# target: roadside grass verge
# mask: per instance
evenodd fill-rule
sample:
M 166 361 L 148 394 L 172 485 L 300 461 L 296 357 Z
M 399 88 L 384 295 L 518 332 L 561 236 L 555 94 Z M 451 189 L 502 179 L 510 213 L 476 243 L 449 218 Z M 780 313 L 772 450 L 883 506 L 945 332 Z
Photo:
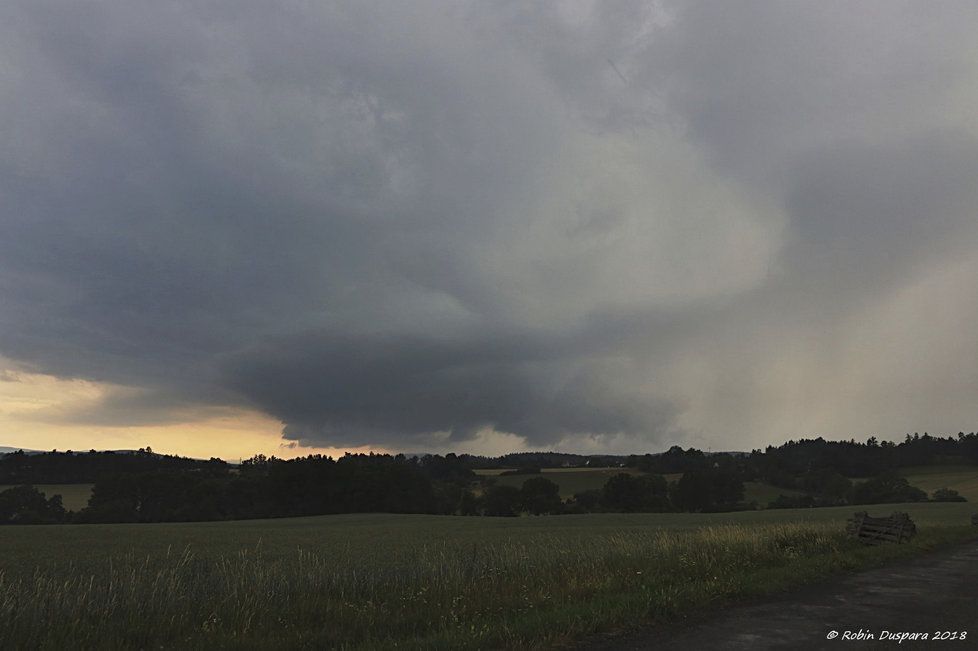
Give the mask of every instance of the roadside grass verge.
M 721 524 L 682 529 L 567 529 L 551 532 L 541 525 L 531 535 L 491 536 L 400 539 L 394 545 L 380 537 L 371 544 L 343 544 L 341 536 L 325 547 L 266 550 L 262 542 L 231 552 L 191 546 L 138 553 L 133 551 L 85 561 L 85 549 L 60 561 L 0 574 L 0 648 L 74 648 L 275 649 L 279 648 L 408 649 L 525 648 L 559 645 L 577 637 L 630 625 L 671 621 L 711 605 L 820 580 L 838 572 L 874 566 L 978 536 L 971 526 L 926 526 L 910 544 L 868 548 L 843 536 L 842 523 L 804 521 L 761 524 Z M 229 529 L 212 526 L 213 536 Z

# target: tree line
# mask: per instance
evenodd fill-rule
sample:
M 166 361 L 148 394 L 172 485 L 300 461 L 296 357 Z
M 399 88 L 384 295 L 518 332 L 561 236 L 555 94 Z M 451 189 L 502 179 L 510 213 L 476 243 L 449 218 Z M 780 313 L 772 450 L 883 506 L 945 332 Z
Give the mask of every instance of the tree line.
M 0 493 L 0 523 L 94 523 L 192 521 L 268 518 L 365 512 L 410 513 L 474 516 L 503 516 L 598 512 L 645 512 L 719 510 L 734 508 L 743 497 L 743 484 L 732 470 L 709 466 L 686 474 L 671 485 L 661 475 L 621 473 L 608 479 L 603 488 L 580 493 L 565 501 L 561 498 L 558 484 L 543 476 L 530 477 L 519 487 L 497 484 L 492 478 L 479 478 L 454 455 L 407 458 L 402 455 L 348 454 L 336 460 L 318 455 L 289 460 L 256 456 L 235 469 L 229 467 L 163 468 L 140 472 L 121 472 L 96 480 L 88 506 L 77 513 L 66 512 L 58 495 L 47 498 L 33 486 L 19 486 Z
M 366 512 L 507 516 L 523 513 L 538 514 L 606 512 L 724 511 L 762 506 L 744 503 L 744 482 L 760 481 L 802 493 L 781 496 L 766 506 L 780 508 L 920 501 L 930 498 L 891 469 L 900 465 L 935 463 L 978 463 L 978 436 L 972 434 L 943 438 L 926 435 L 907 436 L 903 442 L 801 440 L 749 453 L 710 453 L 674 446 L 664 453 L 621 457 L 600 456 L 599 463 L 615 461 L 632 469 L 610 478 L 603 487 L 561 499 L 558 484 L 538 475 L 542 468 L 592 463 L 592 457 L 551 453 L 524 453 L 495 458 L 451 454 L 415 456 L 376 454 L 349 454 L 337 459 L 316 455 L 288 460 L 257 455 L 235 467 L 219 459 L 199 460 L 156 454 L 147 448 L 132 453 L 84 452 L 16 453 L 0 456 L 0 483 L 21 485 L 0 493 L 0 523 L 99 522 L 152 522 L 245 519 Z M 48 498 L 28 484 L 95 483 L 88 506 L 75 514 L 65 510 L 58 495 Z M 529 476 L 520 487 L 499 484 L 472 471 L 488 464 L 516 466 L 509 474 Z M 941 490 L 930 499 L 960 500 L 955 491 Z M 677 481 L 667 482 L 665 474 L 681 474 Z M 855 483 L 851 477 L 872 478 Z
M 99 451 L 77 452 L 69 450 L 62 452 L 56 450 L 40 453 L 27 453 L 20 451 L 0 455 L 0 485 L 21 484 L 66 484 L 91 483 L 120 473 L 139 473 L 161 470 L 226 469 L 232 466 L 220 459 L 201 460 L 155 453 L 149 447 L 130 452 Z

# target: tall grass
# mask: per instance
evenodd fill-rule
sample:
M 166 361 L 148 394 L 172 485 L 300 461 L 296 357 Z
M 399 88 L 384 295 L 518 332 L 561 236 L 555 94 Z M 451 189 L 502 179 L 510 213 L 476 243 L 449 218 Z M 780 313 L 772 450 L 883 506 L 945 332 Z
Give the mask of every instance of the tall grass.
M 880 557 L 908 554 L 936 544 L 973 535 L 969 528 L 936 528 L 923 532 L 912 546 L 867 549 L 845 538 L 836 524 L 788 523 L 759 526 L 722 525 L 691 530 L 662 530 L 546 535 L 460 544 L 420 539 L 417 545 L 334 545 L 311 552 L 299 547 L 288 553 L 267 554 L 261 543 L 234 553 L 200 554 L 191 547 L 144 555 L 123 554 L 95 563 L 66 562 L 0 576 L 0 648 L 179 648 L 516 648 L 558 643 L 570 637 L 632 622 L 670 619 L 715 601 L 747 593 L 763 592 L 874 562 Z

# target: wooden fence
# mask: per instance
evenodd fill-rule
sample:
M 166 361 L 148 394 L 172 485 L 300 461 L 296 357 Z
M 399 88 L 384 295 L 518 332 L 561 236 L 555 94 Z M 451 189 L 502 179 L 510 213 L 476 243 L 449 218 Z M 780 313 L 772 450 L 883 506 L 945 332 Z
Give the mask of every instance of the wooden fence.
M 869 517 L 867 512 L 858 512 L 848 520 L 846 530 L 849 535 L 856 537 L 861 541 L 868 544 L 880 544 L 884 542 L 892 542 L 900 544 L 908 541 L 916 532 L 916 526 L 906 513 L 896 512 L 886 518 L 877 518 Z

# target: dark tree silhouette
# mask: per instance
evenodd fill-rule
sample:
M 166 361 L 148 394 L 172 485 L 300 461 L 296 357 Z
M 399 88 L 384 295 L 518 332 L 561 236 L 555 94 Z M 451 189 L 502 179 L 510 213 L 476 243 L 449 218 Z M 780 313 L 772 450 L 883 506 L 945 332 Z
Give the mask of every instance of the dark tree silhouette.
M 483 496 L 483 511 L 486 516 L 495 516 L 506 517 L 518 515 L 521 506 L 522 496 L 520 489 L 512 486 L 504 485 L 493 485 L 486 490 Z
M 62 495 L 55 495 L 48 499 L 45 495 L 32 486 L 24 485 L 11 488 L 0 492 L 0 523 L 7 524 L 50 524 L 64 522 L 67 514 L 62 504 Z
M 680 510 L 699 512 L 730 510 L 744 499 L 744 484 L 735 467 L 717 467 L 696 469 L 683 474 L 675 486 L 674 495 L 674 502 Z
M 602 491 L 601 502 L 605 509 L 610 511 L 631 512 L 642 512 L 665 511 L 670 510 L 667 481 L 660 475 L 649 475 L 637 476 L 621 473 L 610 478 L 605 484 Z
M 523 510 L 535 515 L 560 513 L 562 509 L 562 503 L 559 493 L 559 486 L 545 477 L 537 477 L 526 480 L 523 484 L 521 490 L 521 505 Z
M 855 486 L 853 492 L 853 503 L 860 504 L 897 503 L 927 501 L 927 494 L 922 490 L 909 484 L 905 478 L 898 476 L 895 472 L 889 471 Z

